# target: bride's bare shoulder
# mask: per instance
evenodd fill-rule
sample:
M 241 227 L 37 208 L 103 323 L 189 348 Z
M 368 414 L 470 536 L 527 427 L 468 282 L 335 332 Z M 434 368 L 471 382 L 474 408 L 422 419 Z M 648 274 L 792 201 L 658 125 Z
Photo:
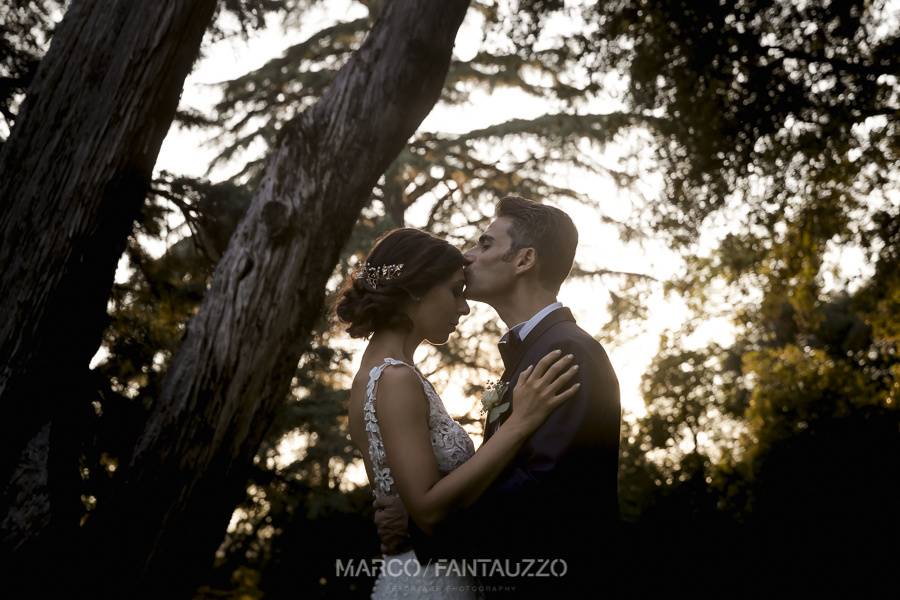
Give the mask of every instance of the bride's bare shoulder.
M 380 375 L 378 383 L 380 388 L 389 387 L 393 390 L 395 388 L 412 390 L 417 389 L 421 389 L 421 384 L 417 375 L 413 369 L 406 365 L 402 364 L 390 364 L 383 369 Z

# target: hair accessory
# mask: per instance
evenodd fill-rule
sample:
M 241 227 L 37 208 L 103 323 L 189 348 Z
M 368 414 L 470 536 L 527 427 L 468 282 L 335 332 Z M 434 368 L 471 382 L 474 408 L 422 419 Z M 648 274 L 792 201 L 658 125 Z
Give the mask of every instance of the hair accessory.
M 357 279 L 363 277 L 368 285 L 377 290 L 377 284 L 392 280 L 401 274 L 404 264 L 396 264 L 377 266 L 369 266 L 368 263 L 364 263 L 353 276 Z

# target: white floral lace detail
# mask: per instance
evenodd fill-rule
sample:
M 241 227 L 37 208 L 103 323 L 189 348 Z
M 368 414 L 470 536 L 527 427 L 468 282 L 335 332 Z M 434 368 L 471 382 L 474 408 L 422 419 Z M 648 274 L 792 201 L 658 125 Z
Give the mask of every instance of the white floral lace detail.
M 395 495 L 393 476 L 386 462 L 384 445 L 375 412 L 375 397 L 378 380 L 386 367 L 394 365 L 403 365 L 412 369 L 421 381 L 429 404 L 429 426 L 432 448 L 441 474 L 448 473 L 462 464 L 474 454 L 474 444 L 462 426 L 449 415 L 433 386 L 412 366 L 404 362 L 391 358 L 386 358 L 384 363 L 370 370 L 364 406 L 364 420 L 369 443 L 369 454 L 375 479 L 373 489 L 376 496 Z

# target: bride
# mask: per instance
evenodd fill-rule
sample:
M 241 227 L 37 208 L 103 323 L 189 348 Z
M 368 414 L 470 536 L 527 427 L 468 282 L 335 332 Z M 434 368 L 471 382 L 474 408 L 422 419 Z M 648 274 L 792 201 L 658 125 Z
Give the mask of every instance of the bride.
M 424 341 L 443 344 L 469 309 L 464 294 L 466 261 L 460 251 L 444 241 L 418 229 L 404 228 L 388 232 L 376 242 L 364 265 L 343 285 L 334 309 L 352 337 L 370 338 L 350 391 L 349 416 L 351 439 L 362 455 L 375 498 L 397 495 L 418 527 L 426 533 L 452 511 L 472 505 L 512 459 L 520 447 L 553 410 L 577 391 L 577 384 L 562 390 L 577 370 L 570 357 L 554 351 L 523 372 L 512 391 L 513 412 L 497 432 L 475 452 L 473 443 L 461 425 L 450 417 L 436 391 L 412 362 L 416 348 Z M 419 564 L 412 549 L 397 555 L 386 555 L 371 595 L 376 599 L 407 597 L 450 598 L 479 598 L 476 580 L 437 564 Z

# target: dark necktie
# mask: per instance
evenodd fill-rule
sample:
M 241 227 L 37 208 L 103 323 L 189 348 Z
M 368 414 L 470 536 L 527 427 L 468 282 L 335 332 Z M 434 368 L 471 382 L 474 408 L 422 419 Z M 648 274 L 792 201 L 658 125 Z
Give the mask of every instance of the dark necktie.
M 514 363 L 521 350 L 523 343 L 520 339 L 517 330 L 511 330 L 506 337 L 505 341 L 501 340 L 498 344 L 498 348 L 506 370 L 515 367 Z

